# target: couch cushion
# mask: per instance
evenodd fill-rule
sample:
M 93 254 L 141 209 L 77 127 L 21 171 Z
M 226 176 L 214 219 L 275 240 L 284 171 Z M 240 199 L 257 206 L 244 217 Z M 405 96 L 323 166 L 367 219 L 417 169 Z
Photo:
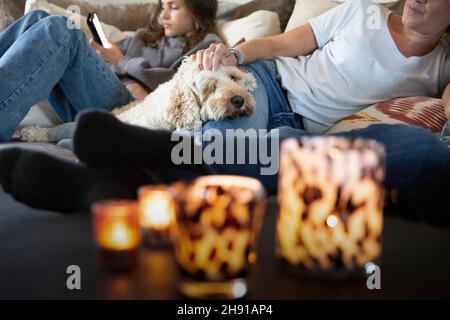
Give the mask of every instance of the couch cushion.
M 49 2 L 46 0 L 27 0 L 26 5 L 25 11 L 28 12 L 32 10 L 39 9 L 47 11 L 50 14 L 57 15 L 61 15 L 73 18 L 75 22 L 79 20 L 81 29 L 85 32 L 87 37 L 91 39 L 92 35 L 86 21 L 87 20 L 86 16 L 75 14 L 71 11 L 67 9 L 70 7 L 61 7 Z M 112 41 L 112 42 L 116 42 L 126 38 L 133 34 L 130 32 L 123 32 L 115 26 L 107 24 L 102 22 L 102 26 L 104 30 L 106 37 Z
M 409 97 L 390 100 L 378 103 L 342 120 L 329 130 L 327 134 L 357 130 L 365 128 L 370 125 L 379 123 L 392 124 L 406 124 L 423 127 L 430 130 L 434 133 L 440 133 L 446 121 L 442 100 L 428 97 Z
M 276 12 L 279 16 L 281 30 L 285 30 L 285 29 L 294 9 L 295 4 L 295 0 L 254 0 L 235 9 L 230 13 L 230 19 L 239 19 L 247 16 L 257 11 L 264 10 Z
M 101 3 L 97 3 L 91 0 L 48 0 L 48 2 L 63 8 L 68 8 L 69 6 L 74 4 L 80 7 L 80 15 L 87 16 L 91 12 L 97 12 L 101 21 L 107 24 L 112 25 L 123 31 L 134 31 L 140 28 L 148 27 L 150 14 L 156 9 L 156 0 L 132 0 L 127 2 L 117 3 L 113 1 L 109 1 Z
M 23 15 L 25 4 L 25 0 L 0 0 L 0 31 L 4 30 L 8 26 L 14 21 Z
M 276 35 L 281 33 L 280 24 L 278 14 L 274 12 L 261 10 L 253 13 L 246 17 L 231 21 L 218 21 L 216 25 L 217 33 L 225 42 L 229 46 L 233 45 L 243 37 L 247 40 Z

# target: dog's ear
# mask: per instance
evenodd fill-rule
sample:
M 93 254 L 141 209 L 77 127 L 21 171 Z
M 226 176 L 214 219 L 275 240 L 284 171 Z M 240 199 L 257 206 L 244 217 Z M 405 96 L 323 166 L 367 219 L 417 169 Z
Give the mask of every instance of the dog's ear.
M 255 76 L 254 78 L 253 74 L 246 69 L 244 68 L 239 68 L 239 71 L 241 75 L 242 80 L 238 81 L 246 88 L 247 91 L 252 92 L 256 89 L 257 86 Z
M 192 130 L 196 121 L 200 118 L 199 109 L 200 109 L 195 101 L 195 97 L 189 97 L 193 94 L 189 91 L 183 91 L 178 88 L 174 88 L 171 93 L 170 98 L 170 102 L 168 107 L 165 112 L 167 121 L 177 129 L 181 129 Z
M 208 97 L 216 91 L 217 85 L 217 81 L 214 79 L 208 79 L 203 85 L 201 89 L 201 98 L 202 102 L 208 99 Z M 199 106 L 200 108 L 202 107 L 200 106 Z
M 182 62 L 178 68 L 176 73 L 172 79 L 182 82 L 192 82 L 195 77 L 195 76 L 199 71 L 198 67 L 194 61 L 189 57 L 185 57 L 182 61 Z

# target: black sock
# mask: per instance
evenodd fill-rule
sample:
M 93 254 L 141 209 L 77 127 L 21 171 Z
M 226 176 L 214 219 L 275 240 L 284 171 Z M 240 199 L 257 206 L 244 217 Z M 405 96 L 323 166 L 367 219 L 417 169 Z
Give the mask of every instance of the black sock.
M 76 130 L 74 136 L 74 151 L 81 161 L 93 166 L 145 166 L 152 169 L 169 168 L 173 167 L 179 169 L 198 172 L 204 174 L 209 173 L 208 169 L 202 165 L 193 165 L 189 164 L 181 165 L 175 165 L 171 158 L 172 149 L 179 141 L 171 141 L 171 132 L 166 130 L 161 130 L 147 129 L 142 127 L 125 124 L 109 113 L 97 111 L 82 114 L 79 118 Z M 190 142 L 192 146 L 195 140 L 192 138 Z
M 75 212 L 89 212 L 90 205 L 95 201 L 116 198 L 136 198 L 137 188 L 142 185 L 153 183 L 152 178 L 143 171 L 137 168 L 92 168 L 81 164 L 58 159 L 44 153 L 15 147 L 0 150 L 0 181 L 5 191 L 9 193 L 17 200 L 37 208 L 57 211 L 66 213 Z

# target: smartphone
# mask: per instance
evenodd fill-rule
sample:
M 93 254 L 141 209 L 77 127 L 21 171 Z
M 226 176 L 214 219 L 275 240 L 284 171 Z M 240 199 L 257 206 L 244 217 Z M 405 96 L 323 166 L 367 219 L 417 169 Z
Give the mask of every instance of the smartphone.
M 104 47 L 106 47 L 107 41 L 107 39 L 103 30 L 99 19 L 97 14 L 94 12 L 92 12 L 88 14 L 87 23 L 90 29 L 94 39 L 96 42 Z

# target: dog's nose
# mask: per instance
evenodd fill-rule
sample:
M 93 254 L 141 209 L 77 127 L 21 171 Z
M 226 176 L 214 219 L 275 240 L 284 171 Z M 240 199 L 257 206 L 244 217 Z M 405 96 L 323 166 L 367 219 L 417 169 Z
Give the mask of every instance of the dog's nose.
M 245 100 L 242 96 L 235 96 L 231 98 L 231 104 L 235 107 L 239 109 L 243 107 L 244 106 Z

